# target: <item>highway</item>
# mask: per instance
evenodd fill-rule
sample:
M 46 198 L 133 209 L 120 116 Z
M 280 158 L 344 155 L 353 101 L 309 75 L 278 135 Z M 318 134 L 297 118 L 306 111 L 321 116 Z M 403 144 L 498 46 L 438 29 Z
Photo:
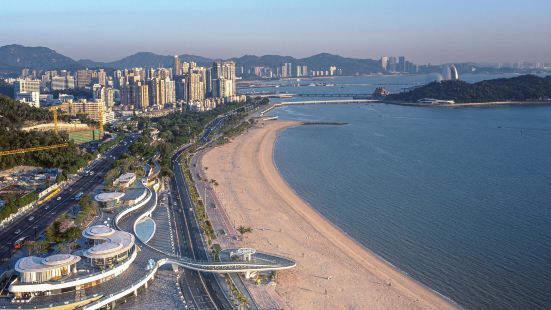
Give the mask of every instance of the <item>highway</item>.
M 171 208 L 177 207 L 177 212 L 173 212 L 175 223 L 175 233 L 178 240 L 175 244 L 179 253 L 184 257 L 188 257 L 198 260 L 207 261 L 209 256 L 198 221 L 194 214 L 193 207 L 185 180 L 180 162 L 182 153 L 191 145 L 187 145 L 179 150 L 172 158 L 172 168 L 174 175 L 171 181 L 171 186 L 175 195 L 174 203 L 169 204 Z M 202 274 L 196 271 L 188 270 L 183 270 L 179 279 L 180 286 L 185 299 L 188 303 L 187 306 L 191 309 L 232 309 L 233 306 L 225 295 L 222 288 L 215 277 L 219 276 L 209 273 Z M 213 133 L 220 130 L 228 117 L 235 114 L 239 109 L 247 110 L 251 106 L 245 106 L 229 112 L 212 120 L 205 128 L 200 138 L 201 143 L 204 145 L 208 144 L 211 140 L 209 136 Z
M 13 253 L 14 246 L 14 242 L 22 237 L 26 237 L 30 240 L 35 240 L 58 216 L 67 211 L 78 203 L 74 198 L 77 193 L 82 192 L 86 195 L 98 185 L 103 182 L 103 176 L 110 168 L 112 164 L 117 158 L 128 150 L 128 146 L 135 138 L 135 136 L 126 136 L 123 141 L 104 153 L 101 158 L 92 162 L 85 170 L 89 171 L 93 171 L 93 175 L 84 174 L 77 180 L 63 189 L 60 193 L 48 201 L 32 210 L 27 214 L 16 220 L 0 233 L 1 246 L 0 251 L 0 258 L 4 259 L 10 258 Z M 18 234 L 14 234 L 18 229 L 22 231 Z M 31 221 L 28 220 L 31 216 L 35 218 Z
M 203 237 L 192 207 L 184 177 L 179 160 L 183 151 L 180 151 L 174 156 L 172 161 L 174 174 L 172 181 L 172 187 L 175 191 L 176 197 L 175 201 L 179 212 L 175 212 L 176 226 L 181 228 L 176 232 L 184 242 L 177 244 L 180 245 L 183 243 L 184 248 L 179 250 L 182 256 L 192 258 L 198 260 L 208 260 L 208 255 L 207 250 L 204 245 Z M 206 274 L 202 274 L 196 271 L 188 270 L 184 270 L 181 275 L 180 280 L 180 285 L 186 301 L 191 301 L 195 309 L 229 309 L 233 308 L 225 296 L 222 289 L 215 278 L 218 275 Z

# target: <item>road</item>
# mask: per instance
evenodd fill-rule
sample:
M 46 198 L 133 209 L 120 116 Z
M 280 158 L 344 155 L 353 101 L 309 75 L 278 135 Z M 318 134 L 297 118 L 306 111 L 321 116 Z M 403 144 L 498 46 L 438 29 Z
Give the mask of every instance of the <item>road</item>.
M 172 195 L 169 204 L 169 208 L 176 209 L 175 211 L 170 211 L 173 216 L 176 242 L 174 242 L 178 252 L 183 256 L 190 257 L 199 260 L 209 260 L 208 249 L 205 242 L 198 222 L 195 216 L 180 162 L 181 156 L 189 145 L 180 149 L 172 158 L 172 169 L 175 175 L 171 180 Z M 191 309 L 233 309 L 232 305 L 224 293 L 223 289 L 215 277 L 220 277 L 211 273 L 204 274 L 194 271 L 188 270 L 184 270 L 179 279 L 179 283 L 187 306 Z M 240 110 L 248 110 L 252 106 L 245 106 L 229 112 L 216 118 L 207 125 L 200 138 L 200 140 L 203 144 L 207 144 L 212 140 L 210 135 L 220 130 L 229 117 L 235 114 Z
M 202 234 L 194 213 L 179 160 L 182 150 L 174 156 L 172 161 L 174 174 L 174 178 L 172 178 L 172 186 L 173 192 L 176 196 L 171 206 L 177 209 L 173 212 L 175 223 L 176 234 L 181 241 L 176 243 L 182 256 L 189 257 L 200 260 L 208 260 L 208 255 L 207 250 L 204 245 Z M 216 280 L 217 275 L 207 274 L 202 274 L 198 272 L 184 269 L 179 280 L 181 289 L 188 306 L 192 309 L 231 309 L 233 308 L 226 298 L 222 289 Z
M 110 168 L 112 164 L 117 158 L 128 150 L 128 146 L 135 138 L 135 136 L 126 136 L 123 141 L 103 154 L 102 158 L 91 163 L 85 170 L 93 171 L 93 175 L 85 174 L 76 181 L 65 188 L 57 195 L 44 204 L 37 207 L 11 224 L 4 230 L 0 234 L 0 240 L 2 240 L 0 251 L 0 258 L 9 258 L 13 253 L 13 245 L 15 241 L 22 237 L 26 237 L 30 240 L 34 240 L 42 232 L 60 215 L 66 212 L 78 202 L 73 199 L 77 193 L 82 192 L 86 195 L 98 185 L 103 182 L 103 176 Z M 18 234 L 14 234 L 18 229 L 22 231 Z M 33 221 L 29 221 L 30 216 L 34 217 Z

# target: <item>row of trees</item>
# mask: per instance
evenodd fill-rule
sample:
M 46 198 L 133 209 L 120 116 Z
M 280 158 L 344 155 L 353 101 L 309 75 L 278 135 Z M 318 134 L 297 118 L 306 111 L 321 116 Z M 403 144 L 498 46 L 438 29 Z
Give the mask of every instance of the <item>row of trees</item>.
M 79 203 L 80 210 L 79 211 L 74 222 L 74 225 L 62 231 L 62 225 L 68 218 L 68 214 L 63 214 L 56 219 L 46 230 L 44 239 L 32 242 L 28 242 L 26 246 L 30 255 L 37 253 L 39 254 L 46 253 L 55 245 L 61 253 L 70 253 L 78 247 L 78 245 L 75 241 L 80 238 L 82 231 L 94 217 L 97 213 L 97 204 L 92 199 L 90 195 L 87 195 L 82 197 Z
M 74 173 L 92 159 L 93 155 L 79 148 L 72 140 L 70 142 L 67 133 L 54 134 L 51 130 L 47 132 L 31 131 L 30 132 L 15 130 L 7 130 L 4 128 L 0 128 L 0 150 L 10 150 L 52 145 L 57 144 L 68 143 L 69 147 L 60 148 L 37 152 L 31 152 L 0 157 L 0 170 L 7 169 L 20 165 L 40 166 L 49 168 L 54 167 L 63 169 L 64 173 Z
M 8 128 L 17 129 L 29 122 L 48 122 L 52 121 L 52 114 L 47 110 L 34 107 L 27 104 L 16 101 L 4 95 L 0 95 L 0 128 Z
M 454 80 L 450 81 L 434 82 L 407 92 L 392 94 L 386 97 L 389 100 L 394 100 L 414 102 L 423 98 L 432 98 L 449 100 L 453 100 L 457 102 L 484 102 L 507 101 L 521 101 L 542 100 L 551 99 L 551 76 L 545 77 L 540 77 L 532 75 L 524 75 L 519 77 L 509 78 L 505 78 L 483 81 L 471 84 L 463 81 Z
M 0 221 L 1 221 L 7 218 L 18 211 L 18 209 L 31 203 L 37 200 L 38 200 L 38 196 L 39 195 L 34 192 L 30 193 L 18 198 L 11 201 L 8 201 L 4 207 L 0 209 Z

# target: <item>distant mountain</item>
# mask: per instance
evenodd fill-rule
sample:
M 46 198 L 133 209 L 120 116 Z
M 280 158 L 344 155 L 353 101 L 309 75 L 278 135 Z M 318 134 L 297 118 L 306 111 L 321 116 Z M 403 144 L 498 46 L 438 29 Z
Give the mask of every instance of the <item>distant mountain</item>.
M 544 77 L 540 77 L 533 75 L 524 75 L 512 78 L 504 78 L 481 81 L 473 84 L 458 80 L 434 82 L 403 93 L 392 94 L 386 97 L 387 100 L 395 101 L 414 102 L 423 98 L 430 98 L 446 100 L 453 100 L 458 103 L 471 102 L 521 101 L 532 101 L 547 100 L 551 99 L 551 76 Z
M 23 68 L 27 68 L 39 70 L 64 69 L 68 69 L 73 70 L 83 68 L 94 68 L 98 67 L 107 68 L 120 69 L 138 67 L 155 67 L 162 66 L 167 67 L 173 65 L 173 56 L 155 54 L 150 52 L 140 52 L 113 62 L 99 62 L 87 59 L 76 61 L 53 50 L 45 47 L 28 47 L 14 44 L 0 47 L 0 71 L 13 71 L 18 72 Z M 212 60 L 204 57 L 192 55 L 183 54 L 179 56 L 182 61 L 192 61 L 204 66 L 210 64 Z
M 247 67 L 256 66 L 279 67 L 284 63 L 292 63 L 293 69 L 298 65 L 306 65 L 311 70 L 327 70 L 330 66 L 334 65 L 338 68 L 342 69 L 344 74 L 351 75 L 358 73 L 363 73 L 380 72 L 381 69 L 379 60 L 347 58 L 337 55 L 326 53 L 323 53 L 305 58 L 296 58 L 289 56 L 268 55 L 260 56 L 247 55 L 233 59 L 237 65 Z
M 78 63 L 89 68 L 97 67 L 119 69 L 139 67 L 169 67 L 173 65 L 174 60 L 174 56 L 160 55 L 150 52 L 140 52 L 116 61 L 110 62 L 97 62 L 90 60 L 79 60 Z M 203 66 L 212 64 L 212 59 L 194 55 L 183 54 L 179 55 L 180 61 L 191 61 Z
M 20 45 L 8 45 L 0 47 L 0 71 L 12 71 L 18 73 L 23 68 L 42 70 L 57 69 L 66 69 L 73 70 L 83 68 L 105 68 L 120 69 L 138 67 L 156 67 L 161 66 L 168 67 L 173 65 L 173 55 L 161 55 L 149 52 L 140 52 L 112 62 L 99 62 L 88 59 L 84 59 L 76 61 L 53 50 L 45 47 L 28 47 Z M 322 53 L 306 58 L 296 58 L 289 56 L 270 55 L 260 56 L 247 55 L 233 59 L 238 66 L 248 67 L 257 66 L 280 67 L 284 63 L 292 63 L 294 69 L 298 65 L 305 65 L 312 70 L 327 70 L 330 66 L 334 65 L 348 75 L 365 73 L 380 72 L 380 65 L 378 60 L 348 58 L 326 53 Z M 184 54 L 178 55 L 182 61 L 192 61 L 202 66 L 210 66 L 212 59 L 200 56 Z
M 68 68 L 72 68 L 79 67 L 78 63 L 70 58 L 60 54 L 53 50 L 45 47 L 28 47 L 14 44 L 0 47 L 0 69 L 12 69 L 29 68 L 42 70 Z

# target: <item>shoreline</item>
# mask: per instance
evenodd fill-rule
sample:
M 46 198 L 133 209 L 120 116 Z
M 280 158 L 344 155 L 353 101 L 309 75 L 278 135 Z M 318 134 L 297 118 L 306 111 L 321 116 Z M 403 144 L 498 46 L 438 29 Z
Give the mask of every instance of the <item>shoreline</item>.
M 289 128 L 304 126 L 304 125 L 301 121 L 300 123 L 279 129 L 276 133 L 276 138 L 273 143 L 272 158 L 273 164 L 278 173 L 291 191 L 298 197 L 316 214 L 335 229 L 348 238 L 358 246 L 368 253 L 397 272 L 414 282 L 418 285 L 442 298 L 453 306 L 459 308 L 461 307 L 453 300 L 443 294 L 424 284 L 413 278 L 407 273 L 376 253 L 360 242 L 334 223 L 328 218 L 307 202 L 296 191 L 283 177 L 276 163 L 274 154 L 275 150 L 275 146 L 280 133 Z
M 379 103 L 392 105 L 396 105 L 414 107 L 441 108 L 466 108 L 471 107 L 490 108 L 494 107 L 515 106 L 523 106 L 527 107 L 542 106 L 551 106 L 551 101 L 510 101 L 488 102 L 471 102 L 465 103 L 443 104 L 437 104 L 433 105 L 427 104 L 415 103 L 396 101 L 384 101 L 384 100 Z
M 298 309 L 333 308 L 360 308 L 365 307 L 381 309 L 452 309 L 460 307 L 446 297 L 410 277 L 382 258 L 371 251 L 334 224 L 303 200 L 282 177 L 274 159 L 275 144 L 280 133 L 287 128 L 300 125 L 301 122 L 269 121 L 234 139 L 228 144 L 209 150 L 202 158 L 203 165 L 212 168 L 204 171 L 210 177 L 221 181 L 215 192 L 218 197 L 231 197 L 231 201 L 223 200 L 222 206 L 235 225 L 254 223 L 262 228 L 255 228 L 253 233 L 245 237 L 242 244 L 262 249 L 268 248 L 297 260 L 297 270 L 280 274 L 276 290 L 289 307 Z

